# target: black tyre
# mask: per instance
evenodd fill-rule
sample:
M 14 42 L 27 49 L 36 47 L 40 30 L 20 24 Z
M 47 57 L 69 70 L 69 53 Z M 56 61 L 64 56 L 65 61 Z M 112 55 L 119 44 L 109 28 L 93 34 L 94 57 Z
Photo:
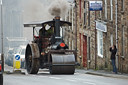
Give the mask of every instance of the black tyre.
M 70 66 L 72 67 L 68 66 L 50 66 L 49 68 L 50 74 L 74 74 L 75 70 L 75 66 Z M 66 69 L 70 69 L 70 71 L 68 70 Z M 73 68 L 73 69 L 72 70 L 72 68 Z M 63 69 L 63 70 L 62 71 L 62 69 Z M 66 71 L 65 72 L 65 70 L 66 70 Z
M 0 85 L 3 85 L 3 76 L 4 75 L 0 74 Z
M 27 45 L 25 57 L 26 65 L 27 72 L 30 74 L 37 74 L 39 69 L 40 63 L 39 62 L 39 58 L 40 54 L 39 56 L 39 50 L 37 44 L 33 43 L 34 44 L 29 44 Z
M 54 74 L 52 70 L 52 64 L 51 66 L 50 64 L 49 69 L 50 74 Z

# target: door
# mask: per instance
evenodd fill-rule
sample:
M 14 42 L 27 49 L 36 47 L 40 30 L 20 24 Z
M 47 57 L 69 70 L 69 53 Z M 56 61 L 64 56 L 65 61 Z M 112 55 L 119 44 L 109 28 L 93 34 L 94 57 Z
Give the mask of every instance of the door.
M 80 52 L 80 57 L 81 55 L 81 33 L 79 33 L 79 34 L 80 46 L 79 48 Z
M 83 67 L 87 67 L 87 36 L 83 35 Z

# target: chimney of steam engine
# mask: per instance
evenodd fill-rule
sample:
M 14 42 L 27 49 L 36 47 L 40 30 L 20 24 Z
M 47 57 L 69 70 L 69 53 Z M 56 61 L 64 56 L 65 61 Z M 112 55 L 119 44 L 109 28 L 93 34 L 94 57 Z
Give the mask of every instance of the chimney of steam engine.
M 60 16 L 56 16 L 54 20 L 55 20 L 55 30 L 54 28 L 55 35 L 56 37 L 60 37 Z

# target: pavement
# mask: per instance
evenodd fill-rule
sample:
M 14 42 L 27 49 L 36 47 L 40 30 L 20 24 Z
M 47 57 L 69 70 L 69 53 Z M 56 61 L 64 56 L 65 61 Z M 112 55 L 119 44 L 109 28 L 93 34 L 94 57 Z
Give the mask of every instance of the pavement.
M 112 72 L 103 70 L 92 70 L 80 69 L 76 69 L 76 73 L 87 74 L 100 76 L 109 77 L 115 78 L 128 79 L 128 74 L 123 73 L 119 73 L 119 72 L 116 74 Z
M 76 67 L 75 72 L 75 73 L 84 74 L 94 75 L 99 76 L 110 77 L 115 78 L 128 79 L 128 74 L 123 73 L 119 73 L 118 71 L 118 74 L 114 74 L 113 72 L 102 70 L 96 70 L 88 69 L 90 70 L 84 69 L 77 69 Z M 27 75 L 26 69 L 21 69 L 17 71 L 13 70 L 13 67 L 12 67 L 5 65 L 5 73 L 9 74 L 20 73 Z M 44 72 L 49 72 L 48 69 L 45 69 L 38 71 L 41 72 L 43 71 Z

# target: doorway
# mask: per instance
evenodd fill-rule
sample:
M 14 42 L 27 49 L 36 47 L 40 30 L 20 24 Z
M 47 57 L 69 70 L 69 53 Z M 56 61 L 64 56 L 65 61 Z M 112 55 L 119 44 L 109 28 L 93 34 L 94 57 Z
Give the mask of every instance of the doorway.
M 83 35 L 83 67 L 87 67 L 87 36 Z

